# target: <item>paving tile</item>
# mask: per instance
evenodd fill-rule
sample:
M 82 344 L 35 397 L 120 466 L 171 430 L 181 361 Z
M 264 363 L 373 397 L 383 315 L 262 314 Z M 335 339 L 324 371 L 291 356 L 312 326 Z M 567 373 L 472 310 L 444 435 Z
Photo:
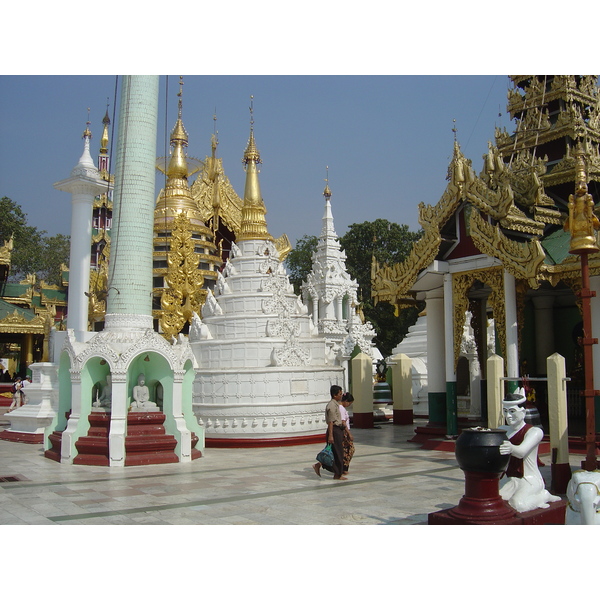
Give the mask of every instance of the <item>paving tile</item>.
M 414 426 L 396 426 L 387 422 L 376 429 L 354 431 L 356 449 L 348 481 L 336 483 L 326 471 L 320 479 L 312 469 L 313 460 L 323 444 L 263 449 L 205 449 L 204 457 L 191 463 L 114 468 L 59 464 L 45 458 L 39 446 L 0 441 L 0 463 L 4 473 L 22 475 L 25 481 L 0 484 L 0 524 L 107 525 L 238 525 L 423 525 L 430 512 L 456 505 L 464 493 L 464 479 L 452 452 L 424 450 L 408 441 L 414 434 Z M 551 469 L 547 465 L 541 470 L 549 482 Z M 578 467 L 582 457 L 576 455 L 571 462 Z

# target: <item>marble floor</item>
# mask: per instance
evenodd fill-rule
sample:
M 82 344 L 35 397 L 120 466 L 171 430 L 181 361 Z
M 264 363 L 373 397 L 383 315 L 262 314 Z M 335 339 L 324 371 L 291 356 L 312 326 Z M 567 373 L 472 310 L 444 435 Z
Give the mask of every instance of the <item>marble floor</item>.
M 395 426 L 387 421 L 371 429 L 354 429 L 356 451 L 347 481 L 334 481 L 329 472 L 318 478 L 311 467 L 322 444 L 290 447 L 247 449 L 205 449 L 203 457 L 190 463 L 114 468 L 59 464 L 44 457 L 42 446 L 0 441 L 0 524 L 29 525 L 102 525 L 108 524 L 145 525 L 426 525 L 428 513 L 457 505 L 464 492 L 464 477 L 456 462 L 453 452 L 421 449 L 419 445 L 409 442 L 416 426 Z M 541 468 L 546 480 L 550 481 L 549 466 Z M 582 457 L 574 457 L 573 464 L 578 464 Z M 549 465 L 550 456 L 541 457 Z

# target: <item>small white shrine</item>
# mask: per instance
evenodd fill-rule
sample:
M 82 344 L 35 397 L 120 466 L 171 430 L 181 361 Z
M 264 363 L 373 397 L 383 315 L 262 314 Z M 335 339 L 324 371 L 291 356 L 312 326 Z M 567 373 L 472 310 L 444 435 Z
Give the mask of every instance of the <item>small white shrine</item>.
M 357 310 L 359 304 L 357 299 L 358 283 L 351 277 L 346 268 L 346 256 L 340 245 L 335 229 L 331 205 L 331 191 L 327 182 L 323 194 L 325 201 L 325 209 L 322 221 L 322 229 L 318 241 L 317 248 L 312 257 L 312 268 L 301 288 L 302 298 L 318 334 L 326 340 L 329 355 L 345 367 L 346 378 L 348 371 L 348 362 L 357 345 L 361 352 L 373 358 L 375 349 L 372 343 L 375 332 L 370 322 L 364 322 Z M 344 383 L 345 390 L 349 388 L 347 379 Z

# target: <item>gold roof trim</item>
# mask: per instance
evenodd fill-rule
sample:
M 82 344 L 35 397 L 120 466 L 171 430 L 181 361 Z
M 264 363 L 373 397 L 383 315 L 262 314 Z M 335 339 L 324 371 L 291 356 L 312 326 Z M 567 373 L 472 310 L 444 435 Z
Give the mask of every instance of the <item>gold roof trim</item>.
M 214 213 L 213 198 L 217 192 L 219 199 L 219 217 L 231 231 L 237 235 L 241 228 L 241 218 L 243 201 L 235 191 L 224 171 L 221 158 L 207 156 L 200 174 L 191 186 L 191 194 L 196 203 L 204 221 L 208 221 Z
M 48 311 L 36 315 L 33 319 L 28 320 L 16 310 L 12 313 L 8 315 L 0 321 L 0 332 L 5 333 L 21 333 L 42 334 L 46 333 L 48 317 L 52 313 Z
M 545 255 L 542 245 L 537 239 L 526 242 L 519 242 L 511 240 L 504 235 L 498 226 L 494 226 L 485 221 L 477 211 L 471 211 L 471 216 L 469 221 L 471 238 L 476 246 L 482 253 L 499 259 L 506 270 L 513 274 L 518 279 L 526 279 L 532 288 L 539 288 L 538 272 L 545 259 Z

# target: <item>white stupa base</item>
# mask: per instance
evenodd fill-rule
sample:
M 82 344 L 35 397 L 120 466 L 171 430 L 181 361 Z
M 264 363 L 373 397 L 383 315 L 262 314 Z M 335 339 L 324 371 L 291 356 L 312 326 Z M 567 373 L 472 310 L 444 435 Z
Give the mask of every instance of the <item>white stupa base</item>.
M 44 431 L 52 422 L 55 416 L 58 395 L 57 372 L 58 368 L 55 363 L 35 363 L 29 366 L 32 372 L 32 383 L 24 388 L 28 403 L 6 414 L 5 418 L 11 422 L 10 427 L 0 433 L 0 439 L 17 442 L 34 443 L 43 443 Z
M 296 370 L 272 368 L 233 371 L 201 372 L 197 374 L 194 386 L 193 409 L 200 425 L 204 427 L 207 446 L 221 445 L 230 447 L 314 443 L 324 438 L 326 429 L 325 407 L 329 399 L 329 389 L 332 384 L 340 384 L 344 377 L 340 367 L 314 368 L 310 371 L 300 368 Z

